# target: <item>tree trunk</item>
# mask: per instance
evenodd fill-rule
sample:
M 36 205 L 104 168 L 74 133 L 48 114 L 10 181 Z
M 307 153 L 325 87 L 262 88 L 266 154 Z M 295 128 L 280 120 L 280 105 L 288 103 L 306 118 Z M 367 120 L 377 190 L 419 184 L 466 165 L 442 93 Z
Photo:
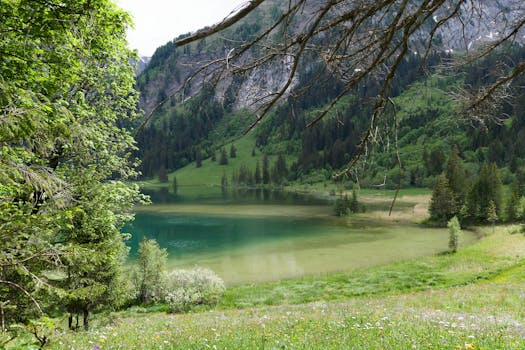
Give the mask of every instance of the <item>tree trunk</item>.
M 71 313 L 69 313 L 68 320 L 68 326 L 69 330 L 73 330 L 73 314 Z
M 89 326 L 89 312 L 88 308 L 85 308 L 83 311 L 83 319 L 84 329 L 87 330 L 88 330 Z

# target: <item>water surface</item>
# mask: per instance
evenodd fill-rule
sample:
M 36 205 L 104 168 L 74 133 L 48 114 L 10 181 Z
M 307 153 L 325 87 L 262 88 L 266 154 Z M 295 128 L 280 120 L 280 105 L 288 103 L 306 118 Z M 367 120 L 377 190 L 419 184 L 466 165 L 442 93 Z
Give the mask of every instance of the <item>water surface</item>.
M 333 216 L 331 205 L 318 200 L 306 199 L 296 195 L 292 198 L 257 200 L 248 196 L 242 199 L 224 198 L 209 198 L 205 200 L 170 202 L 152 205 L 138 210 L 135 221 L 127 230 L 133 233 L 130 243 L 133 255 L 142 237 L 155 238 L 169 253 L 169 268 L 200 266 L 209 267 L 229 284 L 271 280 L 350 269 L 386 263 L 397 260 L 433 254 L 446 250 L 448 239 L 447 230 L 422 228 L 414 224 L 390 224 L 364 217 L 337 218 Z M 464 239 L 467 243 L 474 239 L 473 234 L 466 233 Z

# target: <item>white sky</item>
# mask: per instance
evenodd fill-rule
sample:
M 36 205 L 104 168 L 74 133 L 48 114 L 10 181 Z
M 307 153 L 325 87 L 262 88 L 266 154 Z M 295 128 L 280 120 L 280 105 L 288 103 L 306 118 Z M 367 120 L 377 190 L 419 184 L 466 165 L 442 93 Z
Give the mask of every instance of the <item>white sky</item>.
M 195 31 L 203 27 L 217 23 L 228 15 L 241 4 L 245 3 L 247 0 L 116 0 L 117 4 L 129 12 L 132 16 L 136 27 L 128 32 L 128 39 L 131 48 L 137 49 L 140 56 L 151 56 L 157 47 L 163 45 L 181 34 Z

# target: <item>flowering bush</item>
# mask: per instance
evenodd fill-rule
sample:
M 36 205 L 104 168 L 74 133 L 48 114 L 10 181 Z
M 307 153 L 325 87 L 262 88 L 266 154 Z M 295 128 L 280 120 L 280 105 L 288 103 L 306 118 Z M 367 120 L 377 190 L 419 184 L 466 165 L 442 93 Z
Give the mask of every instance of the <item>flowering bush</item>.
M 225 291 L 224 281 L 220 278 L 210 269 L 197 267 L 198 268 L 175 270 L 167 275 L 167 289 L 165 295 L 165 300 L 168 304 L 172 312 L 180 312 L 189 310 L 191 306 L 198 305 L 208 305 L 212 306 L 217 304 Z

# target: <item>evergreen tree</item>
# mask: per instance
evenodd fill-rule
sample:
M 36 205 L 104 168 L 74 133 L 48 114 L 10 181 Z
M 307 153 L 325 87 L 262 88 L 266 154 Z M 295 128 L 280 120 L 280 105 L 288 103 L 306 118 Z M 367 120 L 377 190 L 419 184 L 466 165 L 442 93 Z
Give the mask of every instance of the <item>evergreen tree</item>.
M 260 168 L 259 163 L 259 161 L 257 161 L 254 175 L 254 181 L 256 185 L 261 184 L 262 180 Z
M 274 166 L 272 170 L 272 182 L 276 184 L 281 184 L 282 180 L 287 177 L 287 169 L 286 162 L 282 154 L 279 154 L 274 164 Z
M 174 175 L 172 185 L 172 189 L 175 195 L 177 195 L 178 191 L 178 187 L 176 175 L 175 177 Z
M 450 188 L 446 176 L 442 175 L 438 179 L 435 185 L 432 195 L 429 210 L 431 216 L 431 220 L 442 223 L 445 223 L 458 213 L 458 209 L 454 194 Z
M 136 61 L 135 55 L 127 47 L 126 32 L 130 17 L 109 1 L 12 1 L 2 2 L 0 28 L 2 34 L 0 54 L 0 108 L 2 115 L 0 126 L 0 232 L 0 298 L 2 326 L 23 322 L 50 309 L 84 314 L 84 327 L 89 326 L 89 314 L 96 307 L 118 306 L 123 290 L 123 261 L 127 251 L 120 230 L 132 218 L 133 203 L 141 199 L 137 186 L 130 181 L 137 173 L 128 160 L 134 145 L 133 137 L 121 126 L 132 124 L 137 114 L 137 94 L 134 90 L 134 71 L 130 62 Z
M 515 181 L 512 185 L 511 189 L 511 193 L 506 206 L 505 211 L 505 219 L 509 222 L 515 222 L 520 215 L 519 211 L 520 203 L 520 190 L 518 182 Z
M 223 147 L 221 150 L 221 154 L 219 162 L 220 165 L 227 165 L 228 163 L 227 155 L 225 150 Z
M 200 149 L 197 149 L 196 152 L 195 157 L 196 167 L 198 168 L 202 167 L 202 157 Z
M 463 204 L 466 194 L 468 188 L 467 181 L 467 175 L 463 163 L 463 161 L 459 155 L 459 151 L 457 147 L 454 147 L 452 150 L 446 165 L 445 172 L 450 188 L 455 195 L 456 203 L 460 206 Z
M 493 162 L 493 164 L 483 163 L 478 177 L 468 193 L 465 205 L 465 215 L 468 220 L 476 222 L 486 222 L 488 219 L 489 206 L 492 200 L 496 210 L 496 214 L 499 216 L 501 212 L 502 192 L 502 186 L 497 167 Z
M 343 196 L 342 195 L 335 201 L 334 208 L 335 214 L 338 216 L 344 216 L 348 215 L 351 211 L 350 210 L 350 202 L 347 195 Z
M 226 173 L 224 172 L 221 179 L 221 187 L 224 192 L 226 190 L 228 186 L 228 182 Z
M 269 162 L 269 159 L 267 155 L 264 155 L 263 160 L 262 179 L 263 184 L 269 184 L 270 182 Z
M 162 165 L 159 169 L 158 174 L 159 181 L 162 183 L 165 183 L 169 181 L 168 178 L 168 174 L 166 168 L 163 166 Z
M 360 206 L 357 198 L 357 194 L 355 188 L 352 192 L 352 197 L 351 201 L 349 205 L 349 208 L 352 213 L 356 213 L 360 211 Z
M 236 158 L 236 149 L 233 143 L 230 148 L 230 158 Z

